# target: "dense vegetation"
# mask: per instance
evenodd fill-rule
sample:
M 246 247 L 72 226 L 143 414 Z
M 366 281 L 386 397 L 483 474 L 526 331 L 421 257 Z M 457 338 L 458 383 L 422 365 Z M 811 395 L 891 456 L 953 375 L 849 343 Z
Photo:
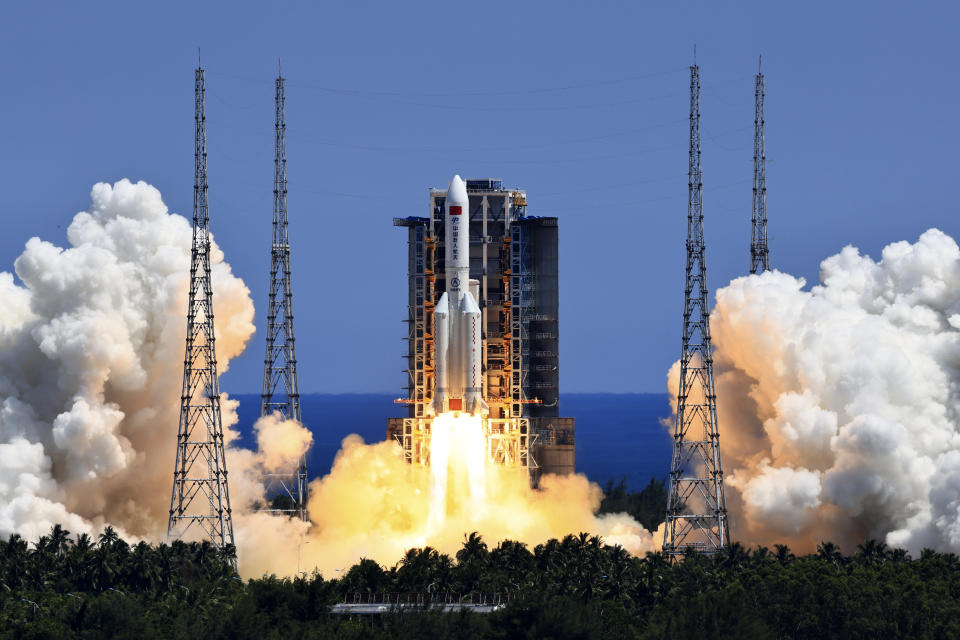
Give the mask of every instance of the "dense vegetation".
M 476 534 L 469 535 L 454 559 L 429 548 L 410 550 L 392 569 L 366 559 L 356 564 L 338 581 L 315 575 L 292 580 L 269 577 L 242 582 L 233 571 L 230 559 L 208 544 L 128 545 L 109 529 L 95 541 L 84 535 L 73 538 L 59 526 L 30 546 L 16 535 L 0 543 L 0 638 L 250 638 L 258 640 L 304 638 L 674 638 L 960 638 L 960 562 L 955 555 L 924 551 L 917 559 L 869 540 L 853 556 L 845 556 L 831 543 L 821 543 L 817 554 L 796 558 L 786 546 L 748 550 L 736 544 L 719 558 L 691 557 L 671 567 L 659 553 L 637 559 L 586 534 L 550 541 L 531 550 L 515 542 L 502 542 L 492 549 Z M 329 608 L 347 592 L 472 591 L 495 591 L 510 596 L 510 605 L 490 615 L 406 611 L 372 618 L 333 616 Z
M 652 479 L 643 490 L 630 492 L 625 477 L 615 484 L 613 480 L 608 481 L 603 490 L 604 496 L 599 509 L 599 513 L 627 513 L 649 530 L 654 531 L 665 518 L 667 499 L 667 488 L 665 480 Z

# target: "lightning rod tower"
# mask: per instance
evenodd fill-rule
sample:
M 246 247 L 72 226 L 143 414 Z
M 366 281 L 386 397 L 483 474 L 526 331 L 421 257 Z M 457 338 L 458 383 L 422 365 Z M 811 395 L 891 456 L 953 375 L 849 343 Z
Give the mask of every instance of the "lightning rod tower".
M 285 80 L 280 71 L 275 83 L 275 154 L 273 228 L 268 315 L 261 410 L 262 417 L 279 411 L 283 418 L 301 423 L 301 410 L 298 383 L 293 320 L 289 234 L 288 229 L 285 139 Z M 288 505 L 280 505 L 272 511 L 294 514 L 302 520 L 307 521 L 307 472 L 305 454 L 299 458 L 297 468 L 289 471 L 269 474 L 268 490 L 275 489 L 278 484 L 290 501 Z
M 215 342 L 214 316 L 212 302 L 205 120 L 205 93 L 204 70 L 199 64 L 195 74 L 195 171 L 192 248 L 185 356 L 177 448 L 167 537 L 180 538 L 196 525 L 220 549 L 234 546 L 234 538 L 225 459 Z
M 769 252 L 767 238 L 766 189 L 764 123 L 764 106 L 765 94 L 762 68 L 758 63 L 758 72 L 755 77 L 755 125 L 753 166 L 754 164 L 752 215 L 751 248 L 751 263 L 750 274 L 756 274 L 769 270 Z
M 691 550 L 706 554 L 717 553 L 730 543 L 720 453 L 711 339 L 710 335 L 703 227 L 700 123 L 700 71 L 695 61 L 690 68 L 690 111 L 688 219 L 686 250 L 686 277 L 680 381 L 667 506 L 663 552 L 673 559 Z

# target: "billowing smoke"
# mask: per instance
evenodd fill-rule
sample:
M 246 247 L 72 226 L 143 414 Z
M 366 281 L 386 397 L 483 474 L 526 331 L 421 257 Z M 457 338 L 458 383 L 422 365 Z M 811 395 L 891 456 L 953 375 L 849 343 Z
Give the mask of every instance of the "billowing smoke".
M 295 420 L 285 420 L 278 412 L 260 419 L 254 426 L 261 464 L 264 470 L 271 473 L 296 468 L 300 459 L 310 447 L 314 436 Z
M 804 291 L 805 281 L 777 271 L 740 278 L 717 292 L 717 305 L 711 317 L 715 345 L 721 443 L 734 536 L 744 542 L 766 544 L 783 541 L 807 551 L 823 540 L 833 540 L 848 549 L 870 537 L 916 553 L 924 547 L 959 552 L 960 544 L 960 251 L 954 240 L 938 230 L 928 230 L 916 243 L 898 242 L 887 246 L 877 262 L 849 246 L 821 263 L 820 284 Z M 675 393 L 678 374 L 675 367 L 668 382 Z
M 130 536 L 159 539 L 165 532 L 179 412 L 192 226 L 183 216 L 169 214 L 159 192 L 147 183 L 122 180 L 113 185 L 102 183 L 93 186 L 89 210 L 76 214 L 66 233 L 70 247 L 62 248 L 33 237 L 14 265 L 22 286 L 6 271 L 0 277 L 0 536 L 15 532 L 30 538 L 47 532 L 52 524 L 61 523 L 74 532 L 93 532 L 109 523 Z M 214 243 L 212 261 L 217 347 L 221 371 L 241 352 L 253 332 L 253 307 L 247 287 L 233 273 Z M 224 401 L 224 421 L 235 422 L 235 403 Z
M 389 441 L 366 445 L 357 434 L 346 437 L 329 475 L 312 482 L 309 512 L 313 524 L 309 531 L 297 521 L 257 514 L 241 515 L 238 521 L 238 549 L 241 574 L 260 575 L 266 571 L 292 575 L 299 567 L 306 572 L 316 567 L 327 577 L 338 577 L 360 558 L 369 558 L 388 566 L 397 562 L 408 548 L 428 546 L 453 555 L 462 545 L 465 533 L 476 531 L 491 543 L 505 538 L 536 545 L 552 538 L 582 531 L 601 536 L 608 544 L 618 544 L 638 555 L 657 547 L 654 536 L 626 514 L 594 515 L 602 496 L 600 488 L 582 475 L 544 477 L 541 491 L 530 490 L 525 471 L 488 465 L 484 500 L 469 500 L 461 485 L 452 485 L 448 493 L 445 518 L 435 527 L 431 515 L 431 471 L 405 463 L 398 444 Z
M 94 185 L 89 210 L 76 214 L 67 232 L 67 249 L 33 238 L 14 265 L 22 285 L 9 273 L 0 274 L 0 537 L 16 533 L 33 540 L 58 522 L 73 532 L 95 533 L 110 524 L 127 537 L 158 541 L 165 539 L 179 413 L 191 240 L 191 222 L 168 211 L 158 191 L 146 182 Z M 319 566 L 330 577 L 365 556 L 391 565 L 411 546 L 430 545 L 450 553 L 458 549 L 466 532 L 478 531 L 491 541 L 507 537 L 534 544 L 553 537 L 587 530 L 639 553 L 653 547 L 652 536 L 626 515 L 594 517 L 601 491 L 582 476 L 544 479 L 544 492 L 529 491 L 525 479 L 502 469 L 491 471 L 484 504 L 475 510 L 453 507 L 440 528 L 429 528 L 430 482 L 427 472 L 404 463 L 396 443 L 364 444 L 355 435 L 347 438 L 330 475 L 312 483 L 309 509 L 313 525 L 252 509 L 265 498 L 264 474 L 292 467 L 311 442 L 312 435 L 300 425 L 269 415 L 253 426 L 259 443 L 257 452 L 230 446 L 226 452 L 241 573 L 254 576 L 266 571 L 287 575 Z M 221 373 L 245 347 L 253 332 L 254 309 L 247 287 L 232 272 L 216 244 L 211 245 L 217 353 Z M 226 442 L 235 443 L 236 402 L 224 396 L 222 404 Z

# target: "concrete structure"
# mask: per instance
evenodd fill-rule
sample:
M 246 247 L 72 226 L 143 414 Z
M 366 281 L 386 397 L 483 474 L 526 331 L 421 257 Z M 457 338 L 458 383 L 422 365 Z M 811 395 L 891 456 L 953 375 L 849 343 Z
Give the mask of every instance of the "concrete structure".
M 528 216 L 525 191 L 504 188 L 501 179 L 467 179 L 469 225 L 469 276 L 476 281 L 482 325 L 483 397 L 488 407 L 493 457 L 501 462 L 529 467 L 534 481 L 543 473 L 570 472 L 574 466 L 574 419 L 559 419 L 558 229 L 557 218 Z M 422 450 L 434 387 L 433 337 L 433 309 L 447 288 L 444 260 L 444 230 L 446 190 L 430 189 L 427 217 L 394 218 L 394 225 L 406 228 L 408 239 L 407 388 L 408 417 L 389 420 L 387 437 L 399 439 L 410 462 L 424 461 L 428 454 Z M 541 458 L 550 461 L 550 467 L 537 466 Z
M 419 592 L 389 593 L 347 592 L 343 602 L 335 604 L 331 607 L 331 614 L 352 616 L 361 615 L 381 615 L 393 613 L 441 612 L 446 613 L 457 613 L 465 611 L 476 613 L 491 613 L 505 608 L 509 601 L 507 594 L 470 592 L 465 594 L 444 592 L 440 593 L 425 593 Z

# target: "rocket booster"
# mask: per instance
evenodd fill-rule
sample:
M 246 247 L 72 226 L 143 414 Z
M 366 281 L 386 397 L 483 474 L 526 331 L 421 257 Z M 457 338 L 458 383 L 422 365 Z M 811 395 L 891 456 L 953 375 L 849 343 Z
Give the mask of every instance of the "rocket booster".
M 469 205 L 465 182 L 457 174 L 451 181 L 445 200 L 445 266 L 446 290 L 434 308 L 434 366 L 435 384 L 432 409 L 437 414 L 449 411 L 460 411 L 477 415 L 487 414 L 488 408 L 482 397 L 482 317 L 477 298 L 478 294 L 477 281 L 471 281 L 469 274 Z

